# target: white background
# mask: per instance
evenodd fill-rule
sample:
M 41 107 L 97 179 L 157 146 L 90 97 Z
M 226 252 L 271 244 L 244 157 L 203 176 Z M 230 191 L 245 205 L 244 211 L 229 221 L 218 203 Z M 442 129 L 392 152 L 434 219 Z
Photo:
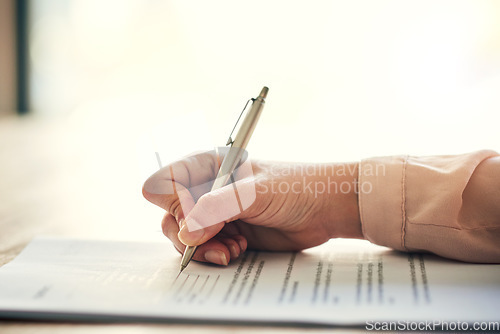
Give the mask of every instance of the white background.
M 33 109 L 40 115 L 64 119 L 84 133 L 101 134 L 112 148 L 129 147 L 144 174 L 155 169 L 154 151 L 161 151 L 166 162 L 194 151 L 223 145 L 239 112 L 248 98 L 255 97 L 265 84 L 270 88 L 267 105 L 249 146 L 250 156 L 267 159 L 305 161 L 344 161 L 379 155 L 406 154 L 424 155 L 460 153 L 483 148 L 499 149 L 498 119 L 500 83 L 500 1 L 232 1 L 46 0 L 32 2 L 31 50 Z

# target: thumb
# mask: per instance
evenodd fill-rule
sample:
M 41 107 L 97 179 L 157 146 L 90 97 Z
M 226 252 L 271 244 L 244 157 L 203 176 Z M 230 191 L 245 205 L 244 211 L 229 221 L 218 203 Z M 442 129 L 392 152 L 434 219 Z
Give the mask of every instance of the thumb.
M 255 202 L 256 196 L 255 183 L 253 178 L 241 180 L 205 194 L 201 197 L 186 217 L 182 225 L 178 235 L 180 241 L 187 245 L 198 245 L 207 241 L 213 237 L 224 227 L 224 223 L 243 218 L 245 211 Z

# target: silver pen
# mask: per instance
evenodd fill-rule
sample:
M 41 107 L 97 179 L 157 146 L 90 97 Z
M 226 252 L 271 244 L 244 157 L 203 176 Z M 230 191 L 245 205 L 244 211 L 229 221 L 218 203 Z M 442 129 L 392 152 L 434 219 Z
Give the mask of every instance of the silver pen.
M 232 131 L 226 144 L 231 146 L 221 165 L 213 185 L 211 191 L 218 189 L 226 185 L 229 179 L 241 160 L 243 154 L 257 123 L 264 106 L 266 97 L 269 91 L 268 87 L 263 87 L 258 97 L 254 99 L 250 99 L 253 101 L 250 111 L 247 114 L 234 140 L 232 140 L 232 134 L 239 120 L 239 118 Z M 187 246 L 181 259 L 180 270 L 179 274 L 187 267 L 195 253 L 197 246 Z

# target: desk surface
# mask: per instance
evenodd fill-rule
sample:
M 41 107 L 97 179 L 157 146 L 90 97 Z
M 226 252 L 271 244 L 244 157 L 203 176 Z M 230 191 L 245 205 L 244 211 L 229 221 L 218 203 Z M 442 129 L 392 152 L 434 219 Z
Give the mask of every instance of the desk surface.
M 110 131 L 112 124 L 95 126 L 92 122 L 76 126 L 72 120 L 41 120 L 28 117 L 18 118 L 14 117 L 0 120 L 0 266 L 10 261 L 37 235 L 58 235 L 107 239 L 150 240 L 164 240 L 160 230 L 162 211 L 143 200 L 140 189 L 146 172 L 139 167 L 136 150 L 136 138 L 126 134 L 132 127 L 122 127 L 122 131 Z M 169 323 L 161 324 L 117 324 L 51 323 L 0 321 L 0 332 L 4 334 L 11 333 L 117 333 L 163 333 L 167 330 L 177 333 L 250 333 L 365 332 L 361 329 L 337 328 L 246 326 L 242 325 Z

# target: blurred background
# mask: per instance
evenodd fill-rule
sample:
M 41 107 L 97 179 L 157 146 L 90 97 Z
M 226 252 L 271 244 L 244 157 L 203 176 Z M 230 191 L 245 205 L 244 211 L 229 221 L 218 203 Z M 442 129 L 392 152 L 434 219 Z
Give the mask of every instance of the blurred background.
M 356 160 L 377 155 L 409 154 L 420 155 L 461 153 L 479 149 L 500 149 L 498 125 L 500 105 L 500 2 L 495 0 L 443 1 L 266 1 L 54 0 L 0 0 L 1 43 L 0 84 L 1 188 L 11 201 L 0 205 L 0 212 L 16 213 L 15 224 L 23 224 L 27 217 L 47 221 L 75 221 L 67 230 L 102 236 L 102 230 L 118 236 L 131 235 L 136 238 L 159 230 L 160 212 L 141 199 L 140 188 L 145 178 L 158 169 L 155 152 L 167 163 L 190 153 L 224 144 L 243 105 L 265 85 L 270 88 L 267 103 L 248 149 L 251 158 L 327 162 Z

